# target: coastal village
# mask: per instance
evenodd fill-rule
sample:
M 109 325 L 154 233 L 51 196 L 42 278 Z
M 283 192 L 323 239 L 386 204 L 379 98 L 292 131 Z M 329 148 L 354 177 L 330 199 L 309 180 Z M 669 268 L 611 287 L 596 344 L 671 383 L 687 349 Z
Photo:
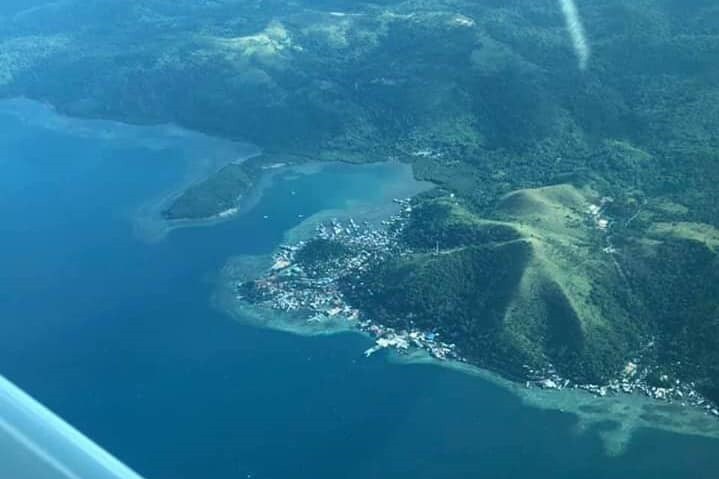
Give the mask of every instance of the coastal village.
M 411 250 L 399 240 L 399 236 L 412 211 L 411 199 L 395 199 L 400 211 L 382 222 L 380 226 L 374 226 L 365 221 L 360 224 L 353 219 L 343 222 L 333 219 L 317 226 L 314 238 L 291 245 L 281 245 L 274 254 L 271 267 L 259 279 L 237 284 L 236 299 L 271 309 L 297 314 L 309 323 L 345 321 L 353 328 L 360 330 L 374 339 L 375 343 L 363 353 L 368 357 L 382 349 L 393 349 L 401 353 L 419 349 L 425 351 L 436 359 L 466 362 L 454 344 L 443 341 L 438 331 L 398 330 L 378 323 L 348 303 L 344 297 L 340 285 L 341 279 L 354 276 L 356 280 L 371 266 L 387 258 L 410 254 Z M 694 384 L 682 382 L 662 374 L 659 378 L 661 386 L 653 385 L 648 380 L 652 368 L 642 366 L 642 359 L 639 355 L 624 366 L 619 376 L 605 385 L 580 384 L 561 377 L 550 364 L 540 370 L 524 366 L 528 380 L 525 384 L 527 388 L 556 389 L 580 389 L 599 396 L 615 394 L 641 394 L 654 399 L 704 409 L 707 414 L 719 417 L 719 407 L 706 399 L 695 390 Z M 314 263 L 301 260 L 303 250 L 313 241 L 320 240 L 343 246 L 343 254 L 334 255 L 328 260 Z M 593 206 L 587 213 L 598 229 L 605 232 L 609 222 L 601 215 L 601 206 Z
M 708 414 L 719 418 L 719 407 L 697 392 L 693 383 L 684 383 L 677 379 L 672 379 L 666 374 L 659 375 L 660 386 L 650 384 L 649 377 L 652 372 L 651 368 L 642 366 L 640 359 L 636 358 L 625 365 L 618 378 L 612 379 L 607 385 L 583 384 L 575 383 L 565 378 L 561 377 L 553 367 L 549 365 L 541 370 L 534 370 L 525 364 L 526 375 L 532 379 L 525 382 L 526 388 L 538 387 L 544 389 L 562 390 L 567 388 L 583 390 L 595 395 L 603 397 L 614 394 L 640 394 L 656 400 L 698 408 L 703 410 Z
M 351 274 L 357 277 L 371 265 L 391 256 L 409 255 L 410 250 L 400 244 L 398 237 L 412 210 L 410 199 L 394 199 L 400 212 L 381 222 L 381 227 L 375 227 L 366 222 L 359 224 L 353 219 L 343 222 L 333 220 L 317 226 L 315 240 L 330 241 L 344 246 L 347 253 L 317 265 L 304 264 L 296 257 L 307 245 L 308 241 L 301 241 L 294 245 L 281 245 L 273 257 L 273 264 L 264 276 L 251 282 L 238 285 L 239 299 L 245 299 L 262 306 L 286 312 L 302 314 L 310 324 L 339 320 L 351 322 L 352 326 L 366 333 L 375 340 L 375 344 L 363 353 L 368 357 L 382 349 L 391 348 L 401 352 L 416 348 L 427 351 L 431 356 L 441 360 L 449 359 L 462 360 L 454 344 L 444 342 L 436 331 L 399 330 L 376 323 L 348 304 L 343 295 L 338 282 Z

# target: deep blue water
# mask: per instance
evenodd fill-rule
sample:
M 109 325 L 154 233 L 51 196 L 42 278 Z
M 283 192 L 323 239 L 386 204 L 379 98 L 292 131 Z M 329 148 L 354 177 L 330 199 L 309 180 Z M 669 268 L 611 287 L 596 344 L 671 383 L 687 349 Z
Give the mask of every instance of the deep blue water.
M 244 326 L 211 309 L 209 302 L 216 273 L 230 255 L 271 251 L 285 230 L 298 222 L 297 213 L 309 214 L 351 199 L 371 198 L 388 175 L 387 168 L 330 168 L 316 174 L 277 181 L 253 211 L 232 221 L 211 227 L 175 230 L 159 243 L 147 244 L 133 236 L 132 215 L 141 204 L 181 181 L 193 156 L 178 147 L 149 148 L 125 138 L 110 140 L 27 124 L 0 110 L 0 371 L 149 479 L 302 478 L 451 478 L 484 477 L 621 478 L 713 478 L 719 474 L 719 442 L 652 431 L 639 433 L 624 456 L 606 457 L 595 431 L 577 435 L 573 416 L 524 407 L 514 396 L 490 383 L 436 367 L 390 365 L 380 356 L 365 360 L 360 356 L 367 340 L 353 335 L 325 338 L 304 338 Z M 106 123 L 83 122 L 91 129 L 114 128 Z

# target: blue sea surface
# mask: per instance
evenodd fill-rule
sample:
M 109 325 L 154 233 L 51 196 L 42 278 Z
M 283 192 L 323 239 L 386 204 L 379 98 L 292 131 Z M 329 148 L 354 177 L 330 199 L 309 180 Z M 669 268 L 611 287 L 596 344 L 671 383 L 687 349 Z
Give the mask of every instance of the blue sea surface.
M 161 242 L 146 243 L 133 234 L 133 216 L 144 203 L 182 182 L 193 163 L 219 146 L 215 140 L 190 139 L 180 135 L 148 141 L 153 134 L 100 121 L 58 120 L 58 115 L 33 103 L 0 103 L 0 371 L 148 479 L 313 478 L 585 478 L 710 478 L 719 476 L 719 441 L 647 430 L 639 431 L 623 456 L 607 457 L 596 431 L 577 432 L 575 416 L 529 408 L 509 392 L 489 382 L 439 367 L 389 364 L 381 355 L 364 360 L 367 339 L 354 335 L 307 338 L 245 326 L 210 308 L 210 299 L 218 272 L 230 255 L 268 253 L 304 215 L 343 205 L 347 201 L 372 199 L 383 182 L 398 180 L 388 165 L 368 167 L 333 166 L 312 174 L 281 178 L 268 189 L 254 209 L 230 221 L 212 226 L 172 230 Z M 21 113 L 26 110 L 49 121 L 29 121 Z

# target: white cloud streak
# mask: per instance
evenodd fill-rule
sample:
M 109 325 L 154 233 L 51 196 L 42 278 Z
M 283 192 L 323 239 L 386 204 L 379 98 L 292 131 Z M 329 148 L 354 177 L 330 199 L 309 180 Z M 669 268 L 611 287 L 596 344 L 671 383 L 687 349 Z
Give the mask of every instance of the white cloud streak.
M 558 0 L 565 19 L 566 26 L 571 38 L 578 61 L 580 70 L 586 70 L 591 52 L 583 25 L 576 5 L 574 0 Z

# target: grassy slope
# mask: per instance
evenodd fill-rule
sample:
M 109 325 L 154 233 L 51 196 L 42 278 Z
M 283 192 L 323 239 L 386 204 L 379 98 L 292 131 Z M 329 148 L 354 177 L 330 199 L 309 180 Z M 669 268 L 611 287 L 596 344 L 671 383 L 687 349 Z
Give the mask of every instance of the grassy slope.
M 611 376 L 639 345 L 644 331 L 642 325 L 631 322 L 630 303 L 623 289 L 617 287 L 622 278 L 610 256 L 602 251 L 602 234 L 593 228 L 587 213 L 591 192 L 578 190 L 568 184 L 513 192 L 500 200 L 491 219 L 480 218 L 449 198 L 431 199 L 417 205 L 404 239 L 418 252 L 379 267 L 364 282 L 373 286 L 352 296 L 357 303 L 390 322 L 404 327 L 409 320 L 425 328 L 437 328 L 460 345 L 464 354 L 481 364 L 499 365 L 509 374 L 520 374 L 523 362 L 538 367 L 550 360 L 564 373 L 578 380 L 595 381 Z M 438 243 L 442 246 L 439 255 L 431 252 Z
M 459 345 L 463 353 L 475 362 L 500 369 L 510 375 L 521 374 L 522 363 L 536 367 L 551 361 L 561 373 L 580 381 L 600 381 L 612 376 L 652 338 L 657 344 L 653 357 L 644 358 L 668 376 L 695 382 L 701 391 L 715 399 L 719 398 L 719 257 L 716 250 L 718 235 L 714 227 L 704 224 L 675 220 L 690 214 L 680 205 L 663 200 L 647 207 L 633 227 L 620 222 L 608 232 L 598 229 L 588 212 L 589 204 L 599 202 L 594 191 L 563 184 L 547 187 L 519 190 L 502 197 L 486 217 L 468 211 L 457 198 L 430 197 L 417 201 L 404 239 L 417 253 L 380 266 L 362 281 L 372 286 L 369 291 L 349 297 L 394 326 L 407 327 L 410 321 L 425 328 L 435 328 Z M 603 250 L 610 237 L 621 241 L 613 255 Z M 439 255 L 432 253 L 438 244 L 441 250 Z
M 533 246 L 534 256 L 521 285 L 515 306 L 507 316 L 508 329 L 517 332 L 522 341 L 530 342 L 534 339 L 526 333 L 526 322 L 534 324 L 533 330 L 540 332 L 546 356 L 568 375 L 585 380 L 595 380 L 609 377 L 638 348 L 644 327 L 633 323 L 630 300 L 624 287 L 622 276 L 611 256 L 603 251 L 605 244 L 604 232 L 595 228 L 588 214 L 590 192 L 581 192 L 568 184 L 529 190 L 521 190 L 506 196 L 499 203 L 496 214 L 513 225 Z

